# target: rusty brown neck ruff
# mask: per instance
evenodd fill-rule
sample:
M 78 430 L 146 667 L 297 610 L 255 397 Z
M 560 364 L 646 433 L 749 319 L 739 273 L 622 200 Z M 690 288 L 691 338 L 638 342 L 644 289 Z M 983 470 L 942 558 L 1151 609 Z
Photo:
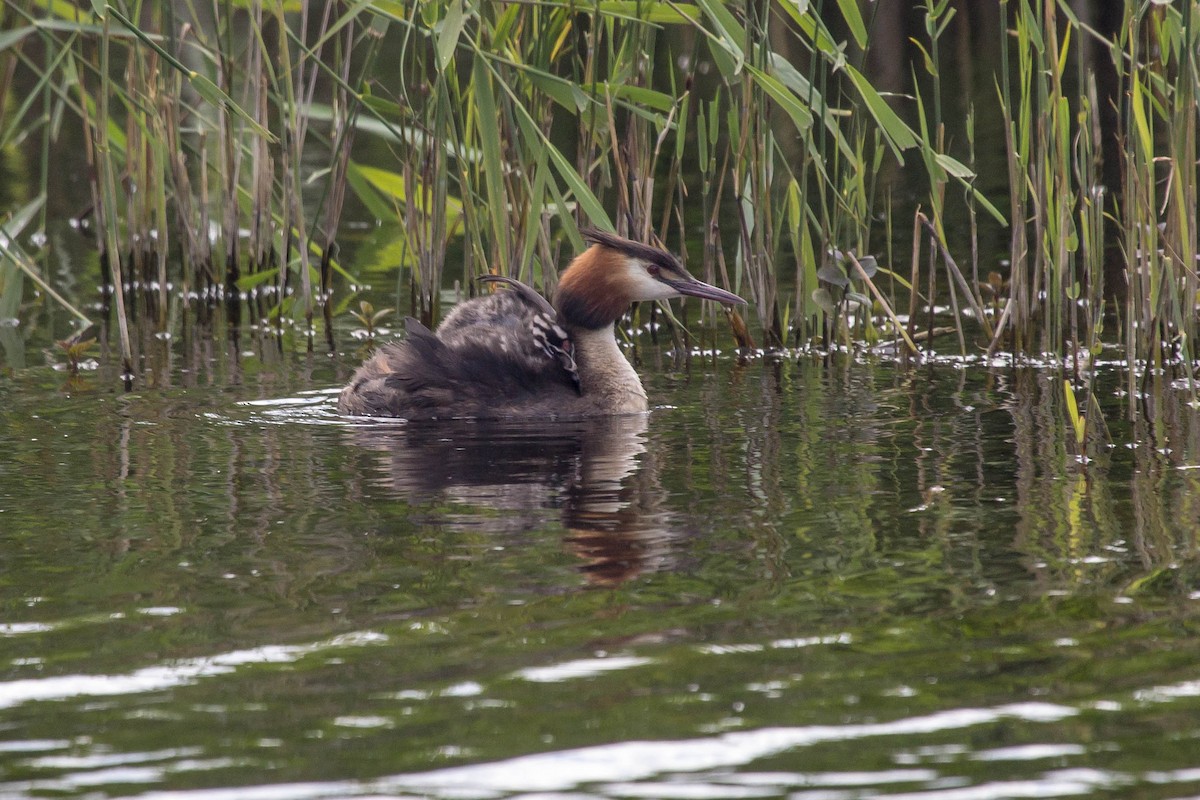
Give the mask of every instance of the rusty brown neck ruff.
M 595 244 L 575 259 L 561 277 L 556 295 L 556 305 L 560 322 L 568 331 L 574 344 L 581 386 L 584 394 L 613 414 L 645 411 L 647 407 L 646 395 L 638 376 L 621 350 L 615 338 L 614 323 L 626 312 L 633 301 L 629 284 L 627 255 L 601 244 Z
M 574 259 L 560 278 L 555 303 L 561 323 L 574 330 L 599 330 L 613 325 L 628 309 L 633 301 L 629 291 L 626 266 L 627 256 L 623 253 L 600 244 L 595 244 Z

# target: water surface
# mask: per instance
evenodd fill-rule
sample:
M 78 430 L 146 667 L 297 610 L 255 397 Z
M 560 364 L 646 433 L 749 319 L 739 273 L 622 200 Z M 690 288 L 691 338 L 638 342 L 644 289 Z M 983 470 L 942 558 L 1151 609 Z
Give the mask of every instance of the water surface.
M 1200 462 L 1195 413 L 1168 393 L 1157 424 L 1131 429 L 1113 403 L 1111 447 L 1099 445 L 1085 474 L 1067 442 L 1059 378 L 1034 372 L 898 368 L 865 362 L 695 360 L 683 368 L 652 346 L 640 353 L 655 409 L 649 416 L 556 425 L 457 423 L 419 426 L 340 420 L 333 411 L 336 382 L 355 361 L 247 349 L 178 361 L 167 385 L 126 395 L 95 374 L 68 385 L 65 375 L 35 366 L 0 383 L 0 797 L 336 798 L 341 797 L 983 798 L 1072 796 L 1173 797 L 1200 794 L 1200 589 L 1196 555 Z

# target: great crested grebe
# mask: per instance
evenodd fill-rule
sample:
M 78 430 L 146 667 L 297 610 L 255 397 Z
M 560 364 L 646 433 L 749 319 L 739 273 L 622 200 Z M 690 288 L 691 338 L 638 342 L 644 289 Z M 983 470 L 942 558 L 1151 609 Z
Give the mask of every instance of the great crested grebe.
M 649 407 L 641 381 L 616 342 L 614 324 L 633 303 L 688 295 L 727 304 L 745 303 L 739 296 L 694 279 L 672 253 L 596 230 L 579 231 L 592 244 L 561 275 L 553 306 L 531 288 L 507 277 L 484 276 L 481 280 L 507 284 L 511 289 L 472 299 L 457 305 L 434 332 L 412 318 L 406 320 L 407 339 L 382 346 L 358 370 L 339 396 L 340 414 L 418 419 L 461 418 L 583 417 L 644 412 Z

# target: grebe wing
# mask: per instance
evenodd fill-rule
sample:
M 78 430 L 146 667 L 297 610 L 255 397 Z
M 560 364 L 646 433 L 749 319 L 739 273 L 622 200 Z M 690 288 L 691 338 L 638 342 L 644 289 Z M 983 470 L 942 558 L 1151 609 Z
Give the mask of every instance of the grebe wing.
M 577 394 L 582 394 L 574 354 L 574 346 L 566 330 L 559 325 L 557 313 L 551 304 L 529 286 L 508 277 L 487 275 L 478 279 L 485 282 L 502 283 L 510 287 L 510 291 L 498 292 L 462 303 L 449 314 L 437 330 L 437 338 L 456 351 L 479 350 L 478 357 L 486 357 L 488 352 L 502 355 L 503 359 L 518 370 L 553 381 L 566 378 Z
M 540 400 L 548 400 L 554 395 L 575 397 L 579 396 L 579 381 L 570 352 L 546 339 L 546 345 L 537 344 L 541 335 L 536 332 L 539 321 L 535 316 L 532 328 L 504 327 L 469 331 L 460 328 L 450 337 L 435 334 L 415 319 L 406 320 L 407 339 L 393 350 L 392 372 L 385 381 L 386 387 L 403 395 L 411 414 L 418 416 L 510 416 Z
M 582 393 L 571 340 L 557 320 L 553 307 L 529 288 L 517 283 L 514 289 L 468 300 L 456 306 L 434 333 L 415 319 L 406 318 L 407 339 L 384 345 L 361 366 L 339 398 L 339 412 L 354 415 L 383 415 L 414 419 L 457 417 L 497 418 L 544 413 L 572 413 Z

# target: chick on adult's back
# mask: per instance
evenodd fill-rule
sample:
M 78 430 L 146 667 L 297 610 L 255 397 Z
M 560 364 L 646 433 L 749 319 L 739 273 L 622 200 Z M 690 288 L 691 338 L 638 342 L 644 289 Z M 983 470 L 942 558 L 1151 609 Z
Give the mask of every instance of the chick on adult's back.
M 634 302 L 690 295 L 729 304 L 745 302 L 733 294 L 694 279 L 671 253 L 600 231 L 584 230 L 580 233 L 594 244 L 572 262 L 560 279 L 553 307 L 530 287 L 509 279 L 488 276 L 483 279 L 507 284 L 511 289 L 462 302 L 433 333 L 411 317 L 406 321 L 407 339 L 384 345 L 361 366 L 339 396 L 339 410 L 342 414 L 401 417 L 408 419 L 461 418 L 574 417 L 643 412 L 648 406 L 642 383 L 615 341 L 614 324 Z

